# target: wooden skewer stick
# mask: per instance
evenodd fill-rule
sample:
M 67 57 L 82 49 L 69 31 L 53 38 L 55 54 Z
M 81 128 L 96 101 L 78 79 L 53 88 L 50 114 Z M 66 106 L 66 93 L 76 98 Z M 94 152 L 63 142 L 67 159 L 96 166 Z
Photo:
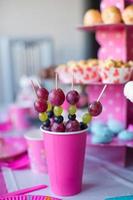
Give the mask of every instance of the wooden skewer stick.
M 55 85 L 56 91 L 58 88 L 58 74 L 59 73 L 55 72 Z
M 74 90 L 74 71 L 72 74 L 72 84 L 71 89 Z
M 107 87 L 107 84 L 105 85 L 104 86 L 98 98 L 97 97 L 97 102 L 100 101 L 101 98 L 104 92 Z
M 38 88 L 41 88 L 41 85 L 39 81 L 37 79 L 36 81 Z
M 34 92 L 37 98 L 37 95 L 36 91 L 35 86 L 32 80 L 30 80 L 31 82 L 32 87 Z

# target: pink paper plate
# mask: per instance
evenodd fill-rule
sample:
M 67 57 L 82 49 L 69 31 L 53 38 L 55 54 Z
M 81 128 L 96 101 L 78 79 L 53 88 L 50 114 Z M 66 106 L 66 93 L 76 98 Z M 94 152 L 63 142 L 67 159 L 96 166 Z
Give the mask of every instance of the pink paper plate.
M 27 150 L 27 146 L 24 138 L 17 138 L 9 137 L 4 139 L 4 144 L 0 145 L 0 160 L 2 160 L 11 159 L 20 155 L 26 152 Z

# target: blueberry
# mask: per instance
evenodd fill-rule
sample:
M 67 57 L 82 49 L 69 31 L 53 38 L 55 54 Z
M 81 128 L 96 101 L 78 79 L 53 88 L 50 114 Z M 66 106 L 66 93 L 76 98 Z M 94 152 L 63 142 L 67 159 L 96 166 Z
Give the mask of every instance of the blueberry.
M 48 117 L 51 118 L 55 115 L 54 114 L 52 110 L 48 112 L 47 113 Z
M 50 120 L 48 119 L 43 123 L 43 127 L 49 127 L 50 125 Z
M 76 119 L 76 115 L 75 114 L 73 115 L 69 114 L 68 117 L 69 120 L 75 120 Z
M 83 130 L 87 128 L 88 126 L 82 122 L 80 122 L 80 129 Z
M 59 124 L 63 122 L 64 119 L 63 116 L 57 116 L 59 117 L 54 117 L 54 121 Z

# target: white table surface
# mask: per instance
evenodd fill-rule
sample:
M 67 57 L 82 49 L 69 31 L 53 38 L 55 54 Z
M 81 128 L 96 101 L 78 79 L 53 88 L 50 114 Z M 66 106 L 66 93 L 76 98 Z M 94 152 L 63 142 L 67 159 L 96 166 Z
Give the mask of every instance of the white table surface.
M 126 195 L 130 195 L 133 194 L 133 167 L 129 168 L 123 168 L 117 167 L 99 160 L 93 157 L 86 157 L 85 161 L 85 165 L 83 181 L 83 189 L 81 193 L 77 195 L 69 197 L 60 197 L 62 199 L 79 200 L 103 200 L 107 197 Z M 28 187 L 33 186 L 40 184 L 44 184 L 49 185 L 49 183 L 48 176 L 44 174 L 34 174 L 31 170 L 27 169 L 23 170 L 19 170 L 13 171 L 7 168 L 2 168 L 2 169 L 6 183 L 7 188 L 9 192 Z M 51 195 L 55 197 L 59 197 L 59 196 L 54 195 L 51 191 L 49 186 L 48 188 L 38 191 L 32 193 L 32 194 L 47 195 Z

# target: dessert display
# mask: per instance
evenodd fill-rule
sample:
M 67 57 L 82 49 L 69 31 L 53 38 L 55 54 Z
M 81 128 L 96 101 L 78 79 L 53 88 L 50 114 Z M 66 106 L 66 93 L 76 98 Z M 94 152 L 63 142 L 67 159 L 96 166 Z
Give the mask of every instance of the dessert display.
M 101 77 L 103 83 L 116 83 L 114 84 L 124 83 L 130 80 L 132 73 L 132 69 L 133 71 L 132 65 L 130 65 L 130 63 L 117 60 L 117 61 L 112 59 L 108 59 L 103 62 L 101 62 L 101 64 L 99 68 L 100 77 Z
M 128 81 L 130 82 L 127 82 L 124 88 L 124 93 L 125 97 L 131 101 L 132 103 L 133 101 L 133 81 Z
M 72 75 L 73 71 L 75 75 L 74 82 L 74 83 L 79 84 L 85 84 L 102 82 L 103 83 L 114 83 L 118 84 L 120 83 L 124 83 L 130 80 L 132 75 L 133 67 L 132 61 L 126 62 L 121 61 L 123 60 L 105 59 L 107 60 L 103 61 L 96 59 L 88 59 L 90 60 L 76 61 L 71 61 L 66 64 L 62 65 L 59 65 L 56 70 L 58 72 L 60 81 L 67 84 L 72 82 Z
M 85 14 L 84 18 L 83 23 L 85 26 L 92 26 L 97 24 L 101 24 L 102 22 L 101 14 L 100 11 L 99 11 L 95 9 L 92 9 L 88 10 Z
M 120 23 L 122 19 L 120 9 L 115 6 L 110 6 L 106 8 L 102 11 L 102 13 L 101 14 L 103 22 L 106 24 L 113 24 Z
M 98 68 L 99 62 L 97 59 L 88 59 L 90 60 L 74 61 L 70 61 L 67 63 L 63 65 L 59 65 L 56 70 L 58 72 L 60 81 L 62 81 L 64 83 L 71 83 L 72 81 L 72 76 L 73 72 L 75 76 L 74 79 L 74 83 L 79 84 L 86 84 L 99 81 L 100 77 L 98 72 Z
M 133 24 L 133 4 L 132 4 L 128 6 L 124 9 L 124 10 L 122 14 L 122 18 L 125 24 Z

